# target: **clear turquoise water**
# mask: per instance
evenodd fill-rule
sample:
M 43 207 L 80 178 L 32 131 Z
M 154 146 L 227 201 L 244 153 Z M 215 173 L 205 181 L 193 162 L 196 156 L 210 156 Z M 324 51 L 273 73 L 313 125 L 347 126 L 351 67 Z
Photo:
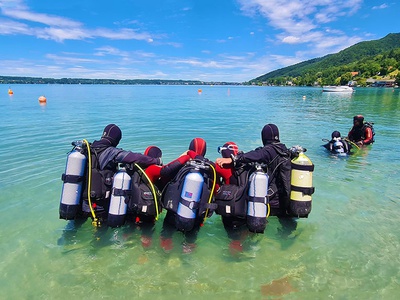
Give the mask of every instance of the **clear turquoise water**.
M 397 89 L 357 89 L 353 95 L 323 93 L 317 88 L 189 86 L 17 85 L 12 85 L 14 96 L 7 95 L 8 86 L 0 85 L 1 91 L 0 206 L 0 299 L 65 299 L 70 298 L 107 299 L 205 299 L 312 299 L 397 299 L 400 295 L 400 258 L 399 193 L 400 95 Z M 98 139 L 104 126 L 109 123 L 117 123 L 124 132 L 120 147 L 142 153 L 149 144 L 158 145 L 163 151 L 164 162 L 168 162 L 184 151 L 193 137 L 203 137 L 207 142 L 209 159 L 218 158 L 217 147 L 229 140 L 237 142 L 241 150 L 248 151 L 260 145 L 260 129 L 269 122 L 279 125 L 282 141 L 289 146 L 299 144 L 309 149 L 306 153 L 315 165 L 313 207 L 309 219 L 298 219 L 296 230 L 290 231 L 271 216 L 264 235 L 249 235 L 243 242 L 243 252 L 233 255 L 229 250 L 229 240 L 218 215 L 210 217 L 201 229 L 193 253 L 183 253 L 182 234 L 174 233 L 174 249 L 167 253 L 161 248 L 159 238 L 165 211 L 155 226 L 151 247 L 142 247 L 139 228 L 126 227 L 99 232 L 88 222 L 75 231 L 73 224 L 58 219 L 62 175 L 71 141 L 84 138 L 91 140 Z M 360 113 L 376 125 L 376 142 L 372 147 L 347 158 L 332 157 L 325 152 L 321 138 L 328 138 L 334 129 L 346 135 L 351 126 L 352 116 Z M 39 95 L 46 95 L 47 105 L 39 106 Z

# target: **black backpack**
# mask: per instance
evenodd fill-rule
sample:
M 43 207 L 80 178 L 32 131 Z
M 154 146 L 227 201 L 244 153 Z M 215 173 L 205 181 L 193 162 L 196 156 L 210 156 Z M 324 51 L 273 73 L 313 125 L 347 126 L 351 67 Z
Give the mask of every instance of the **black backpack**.
M 217 205 L 216 213 L 224 217 L 234 217 L 245 218 L 247 213 L 248 192 L 249 184 L 249 177 L 252 166 L 251 168 L 249 165 L 242 165 L 239 169 L 235 169 L 234 175 L 237 179 L 238 183 L 236 184 L 223 184 L 219 189 L 215 197 L 215 201 Z
M 371 128 L 372 133 L 373 137 L 372 138 L 372 142 L 370 143 L 374 143 L 375 141 L 375 134 L 374 125 L 373 127 L 374 123 L 372 122 L 364 122 L 363 129 L 363 134 L 365 131 L 365 127 L 370 128 Z
M 86 173 L 83 185 L 84 187 L 82 194 L 82 200 L 88 200 L 89 172 L 88 168 L 91 168 L 90 195 L 91 201 L 107 209 L 108 207 L 111 194 L 112 185 L 113 181 L 113 177 L 116 171 L 108 170 L 100 170 L 100 166 L 99 162 L 98 157 L 106 148 L 90 148 L 91 162 L 91 167 L 88 163 Z M 89 154 L 87 149 L 85 146 L 83 153 L 87 158 Z
M 150 181 L 143 169 L 136 164 L 131 164 L 133 165 L 126 166 L 126 171 L 131 177 L 131 186 L 130 191 L 127 198 L 128 210 L 132 211 L 133 213 L 148 216 L 158 217 L 162 210 L 162 207 L 160 199 L 160 193 L 156 186 Z

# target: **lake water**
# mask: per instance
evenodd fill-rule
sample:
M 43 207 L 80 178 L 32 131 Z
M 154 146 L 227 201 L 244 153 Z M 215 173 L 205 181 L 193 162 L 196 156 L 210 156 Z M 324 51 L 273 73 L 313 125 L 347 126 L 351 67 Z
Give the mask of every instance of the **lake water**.
M 374 299 L 398 299 L 400 295 L 400 206 L 399 191 L 400 99 L 399 90 L 366 88 L 357 90 L 352 95 L 322 93 L 320 88 L 298 88 L 223 86 L 117 86 L 95 85 L 0 85 L 1 126 L 0 173 L 0 257 L 0 299 L 206 299 Z M 123 137 L 119 147 L 142 153 L 149 144 L 157 145 L 162 149 L 164 162 L 170 161 L 186 150 L 192 137 L 203 137 L 207 142 L 207 157 L 214 161 L 219 155 L 215 149 L 227 141 L 235 141 L 243 151 L 249 151 L 261 145 L 260 131 L 266 123 L 276 123 L 280 129 L 281 141 L 288 146 L 301 145 L 309 150 L 305 153 L 315 163 L 313 206 L 309 218 L 299 219 L 293 224 L 281 224 L 276 217 L 270 217 L 265 234 L 243 236 L 241 251 L 233 252 L 219 216 L 214 214 L 201 229 L 192 252 L 186 253 L 183 235 L 177 231 L 173 237 L 173 249 L 167 252 L 160 245 L 160 234 L 165 211 L 155 226 L 151 241 L 141 240 L 141 229 L 130 226 L 114 229 L 97 230 L 89 221 L 78 228 L 71 222 L 59 219 L 58 212 L 66 156 L 72 141 L 85 138 L 90 141 L 100 138 L 103 127 L 109 123 L 116 123 L 122 128 Z M 352 124 L 352 117 L 360 113 L 375 123 L 376 141 L 371 147 L 346 158 L 333 157 L 321 146 L 335 129 L 346 136 Z M 47 105 L 40 106 L 37 98 L 42 95 L 47 97 Z M 13 88 L 14 96 L 7 95 L 8 87 Z

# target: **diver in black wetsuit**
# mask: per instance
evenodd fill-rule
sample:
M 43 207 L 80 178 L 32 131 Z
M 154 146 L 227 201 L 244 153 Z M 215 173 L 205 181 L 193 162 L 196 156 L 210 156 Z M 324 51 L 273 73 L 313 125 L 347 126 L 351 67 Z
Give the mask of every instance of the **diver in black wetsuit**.
M 269 187 L 268 194 L 271 211 L 270 215 L 283 216 L 287 216 L 288 214 L 287 210 L 289 205 L 290 194 L 291 166 L 291 159 L 289 151 L 284 144 L 280 142 L 278 127 L 274 124 L 266 124 L 262 130 L 261 135 L 263 143 L 263 146 L 246 153 L 239 153 L 229 158 L 217 158 L 215 163 L 222 167 L 226 164 L 234 163 L 237 166 L 244 163 L 249 163 L 253 162 L 264 163 L 268 165 Z
M 334 154 L 346 154 L 350 153 L 351 147 L 350 143 L 349 143 L 344 139 L 341 136 L 340 132 L 338 131 L 333 131 L 331 135 L 331 139 L 327 144 L 323 145 L 327 150 Z
M 92 209 L 100 222 L 104 222 L 107 218 L 110 202 L 111 191 L 114 175 L 118 169 L 118 164 L 122 163 L 126 164 L 135 163 L 144 168 L 154 164 L 161 164 L 161 159 L 148 156 L 142 154 L 124 150 L 117 147 L 122 137 L 122 133 L 119 127 L 114 124 L 109 124 L 104 129 L 100 140 L 96 140 L 90 145 L 92 160 L 92 167 L 91 192 L 92 211 L 90 208 L 88 200 L 87 183 L 82 196 L 83 200 L 82 205 L 82 218 L 93 217 Z

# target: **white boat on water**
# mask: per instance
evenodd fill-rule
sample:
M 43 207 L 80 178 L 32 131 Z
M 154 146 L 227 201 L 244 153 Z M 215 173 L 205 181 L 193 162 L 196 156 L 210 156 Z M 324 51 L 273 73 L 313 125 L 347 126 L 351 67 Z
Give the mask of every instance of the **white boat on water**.
M 323 86 L 323 92 L 343 92 L 350 93 L 354 92 L 354 89 L 352 87 L 346 86 Z

